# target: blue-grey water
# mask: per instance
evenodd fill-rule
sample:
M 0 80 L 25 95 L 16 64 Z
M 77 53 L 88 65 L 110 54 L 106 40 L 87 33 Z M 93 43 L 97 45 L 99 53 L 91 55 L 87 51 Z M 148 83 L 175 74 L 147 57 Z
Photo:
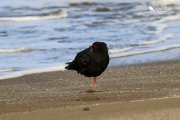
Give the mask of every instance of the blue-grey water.
M 59 70 L 63 70 L 65 62 L 73 60 L 77 52 L 81 51 L 96 41 L 103 41 L 107 43 L 111 59 L 110 66 L 119 65 L 142 63 L 156 61 L 180 59 L 180 14 L 180 2 L 172 0 L 168 1 L 160 0 L 162 1 L 154 0 L 155 1 L 147 0 L 99 0 L 63 0 L 59 1 L 55 0 L 40 0 L 36 1 L 30 0 L 17 0 L 15 1 L 1 1 L 0 8 L 0 79 L 41 71 Z

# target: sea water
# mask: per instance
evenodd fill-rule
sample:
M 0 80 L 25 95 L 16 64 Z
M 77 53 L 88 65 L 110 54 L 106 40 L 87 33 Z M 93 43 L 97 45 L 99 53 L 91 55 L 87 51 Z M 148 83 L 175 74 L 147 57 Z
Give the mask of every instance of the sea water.
M 65 63 L 73 60 L 76 54 L 80 51 L 90 46 L 94 41 L 102 41 L 107 43 L 111 60 L 109 66 L 119 65 L 123 65 L 158 61 L 179 59 L 180 57 L 180 11 L 180 2 L 173 0 L 166 1 L 162 0 L 125 0 L 127 1 L 119 0 L 42 0 L 35 1 L 31 0 L 17 0 L 15 1 L 1 1 L 0 8 L 0 79 L 10 78 L 26 74 L 49 71 L 60 70 L 64 70 Z

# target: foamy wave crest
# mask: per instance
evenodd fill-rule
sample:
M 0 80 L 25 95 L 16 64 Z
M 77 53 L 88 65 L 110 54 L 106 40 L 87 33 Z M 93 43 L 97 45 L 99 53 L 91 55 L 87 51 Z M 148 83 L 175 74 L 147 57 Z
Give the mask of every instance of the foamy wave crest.
M 48 20 L 55 19 L 66 18 L 68 15 L 66 10 L 63 10 L 59 11 L 55 11 L 49 14 L 42 15 L 38 16 L 29 16 L 15 17 L 2 17 L 1 16 L 0 21 L 11 21 L 22 22 L 35 21 Z
M 146 45 L 155 44 L 161 42 L 163 42 L 173 37 L 173 35 L 171 34 L 167 34 L 167 35 L 157 40 L 153 40 L 140 43 L 136 44 L 132 44 L 130 45 L 134 46 Z
M 0 70 L 0 72 L 10 72 L 15 70 L 12 69 L 2 69 L 4 70 Z
M 118 0 L 110 0 L 112 1 L 106 0 L 68 0 L 68 4 L 69 3 L 73 4 L 72 3 L 80 4 L 84 4 L 97 3 L 103 3 L 116 2 L 118 3 L 122 1 Z M 122 2 L 129 3 L 130 3 L 134 0 L 127 0 L 125 1 Z M 138 0 L 140 1 L 142 0 Z
M 154 3 L 158 4 L 169 5 L 173 4 L 178 5 L 180 4 L 180 1 L 178 0 L 158 0 L 158 1 Z
M 170 45 L 162 47 L 161 47 L 154 49 L 145 51 L 141 51 L 129 52 L 125 53 L 117 54 L 110 55 L 110 57 L 111 59 L 118 58 L 126 57 L 138 55 L 143 54 L 151 53 L 155 52 L 159 52 L 168 50 L 178 48 L 180 48 L 180 44 L 173 44 L 175 45 Z
M 124 52 L 128 51 L 132 49 L 132 47 L 127 47 L 129 48 L 117 49 L 109 49 L 109 53 L 117 53 Z
M 149 23 L 147 26 L 147 27 L 154 28 L 155 28 L 155 30 L 146 32 L 146 33 L 153 34 L 159 34 L 163 32 L 168 26 L 169 25 L 165 24 L 165 22 L 172 21 L 176 21 L 180 20 L 180 17 L 179 16 L 180 14 L 177 15 L 175 15 L 167 16 L 161 19 L 154 22 Z
M 161 23 L 169 21 L 175 21 L 180 20 L 180 17 L 179 16 L 180 14 L 177 15 L 173 15 L 165 17 L 158 21 L 158 23 Z
M 2 69 L 1 68 L 0 73 L 5 72 L 9 72 L 22 70 L 24 68 L 15 67 L 14 68 Z
M 27 52 L 35 50 L 36 49 L 26 48 L 18 48 L 16 49 L 0 49 L 0 53 L 8 53 L 21 52 Z
M 123 24 L 127 24 L 132 23 L 141 22 L 141 20 L 139 19 L 135 19 L 133 20 L 128 20 L 120 21 L 116 21 L 116 23 Z

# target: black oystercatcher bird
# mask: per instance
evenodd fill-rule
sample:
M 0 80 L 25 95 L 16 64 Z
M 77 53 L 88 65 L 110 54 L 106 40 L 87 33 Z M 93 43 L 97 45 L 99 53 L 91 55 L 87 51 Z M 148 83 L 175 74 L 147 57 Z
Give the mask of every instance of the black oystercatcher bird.
M 109 59 L 108 50 L 106 43 L 102 42 L 94 42 L 90 47 L 78 53 L 73 61 L 71 62 L 65 63 L 69 65 L 65 67 L 68 70 L 75 70 L 82 75 L 86 76 L 87 77 L 94 77 L 94 82 L 92 90 L 92 92 L 95 91 L 96 85 L 96 77 L 100 75 L 107 67 L 109 63 Z

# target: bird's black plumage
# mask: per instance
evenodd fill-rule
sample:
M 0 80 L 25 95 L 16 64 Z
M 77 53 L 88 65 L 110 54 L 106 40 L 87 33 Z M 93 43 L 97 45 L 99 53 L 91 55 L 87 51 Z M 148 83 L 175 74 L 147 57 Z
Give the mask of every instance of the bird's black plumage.
M 106 68 L 108 66 L 109 60 L 108 49 L 106 43 L 102 42 L 94 42 L 90 47 L 78 53 L 75 58 L 72 62 L 67 62 L 68 66 L 64 67 L 68 70 L 75 70 L 82 75 L 86 76 L 87 77 L 96 77 L 100 75 Z

